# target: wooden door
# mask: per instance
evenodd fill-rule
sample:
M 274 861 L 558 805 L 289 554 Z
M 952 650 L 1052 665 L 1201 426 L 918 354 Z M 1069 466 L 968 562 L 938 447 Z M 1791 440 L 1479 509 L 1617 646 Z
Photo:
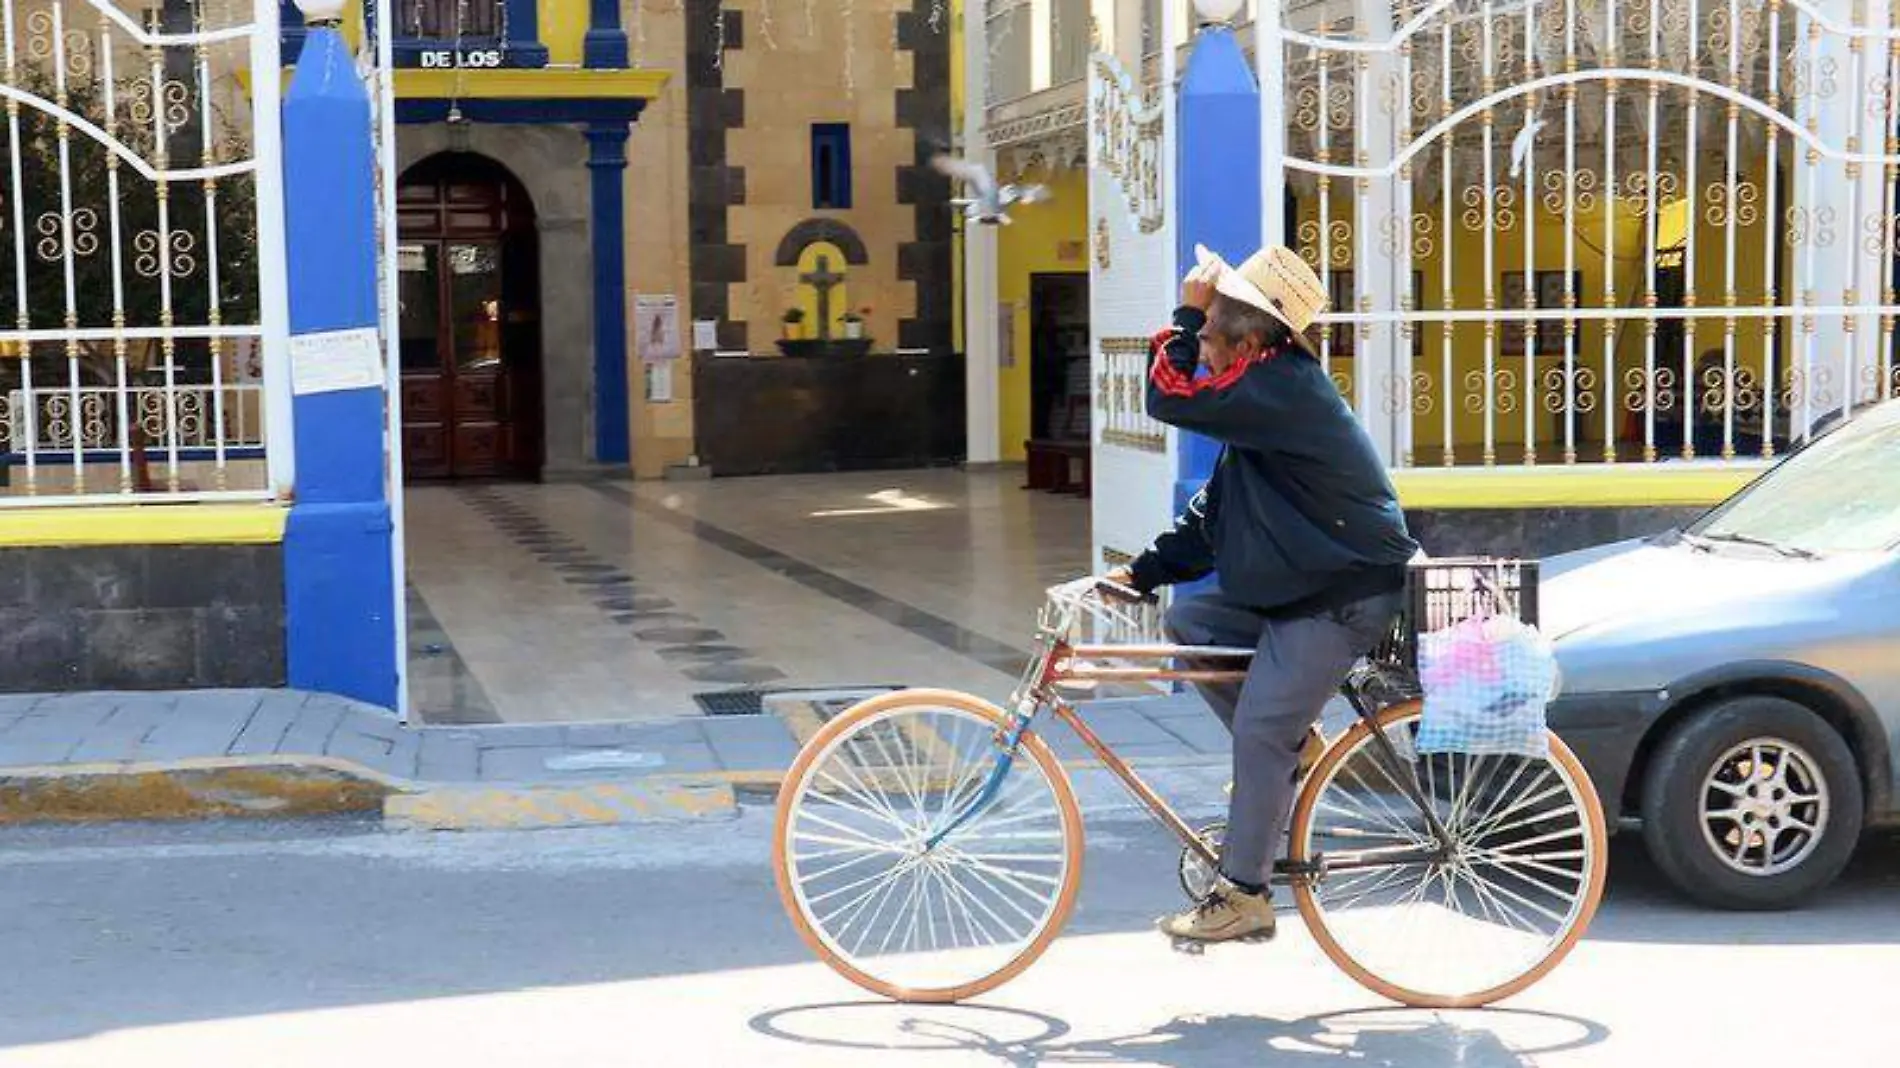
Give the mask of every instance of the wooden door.
M 405 471 L 411 479 L 534 477 L 540 464 L 538 404 L 538 318 L 532 305 L 536 293 L 531 216 L 511 179 L 474 180 L 464 167 L 440 166 L 425 180 L 406 175 L 399 199 L 402 235 L 398 249 Z

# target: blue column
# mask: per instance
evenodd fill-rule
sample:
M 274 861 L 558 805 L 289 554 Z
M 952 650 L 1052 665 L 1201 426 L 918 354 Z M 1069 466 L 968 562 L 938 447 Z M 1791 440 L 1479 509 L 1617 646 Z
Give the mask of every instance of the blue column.
M 583 42 L 585 67 L 599 69 L 623 69 L 629 66 L 629 47 L 627 35 L 621 25 L 618 0 L 589 0 L 590 25 Z
M 280 0 L 279 6 L 280 18 L 280 63 L 286 67 L 293 66 L 298 62 L 307 33 L 301 12 L 291 0 Z
M 602 464 L 625 464 L 630 460 L 626 309 L 624 180 L 627 163 L 626 146 L 630 132 L 624 124 L 590 124 L 585 133 L 590 149 L 588 164 L 592 182 L 591 240 L 594 260 L 595 428 L 595 460 Z
M 1260 97 L 1249 63 L 1228 26 L 1202 27 L 1191 50 L 1178 100 L 1177 261 L 1184 271 L 1195 262 L 1195 245 L 1201 243 L 1236 265 L 1258 249 L 1261 238 Z M 1211 475 L 1220 451 L 1215 441 L 1187 432 L 1179 432 L 1175 505 L 1179 512 Z
M 1204 27 L 1193 44 L 1178 100 L 1178 262 L 1184 271 L 1194 263 L 1195 244 L 1203 244 L 1236 265 L 1257 250 L 1261 239 L 1260 99 L 1253 73 L 1231 29 L 1223 26 Z M 1219 449 L 1211 440 L 1183 432 L 1177 454 L 1177 507 L 1184 505 L 1212 473 Z
M 298 476 L 284 543 L 288 677 L 291 687 L 340 694 L 393 710 L 397 702 L 395 585 L 391 562 L 392 524 L 388 496 L 381 358 L 373 386 L 299 394 L 293 399 Z M 378 327 L 376 214 L 369 100 L 346 43 L 333 27 L 311 27 L 283 104 L 283 170 L 290 335 L 296 338 Z M 343 359 L 321 345 L 305 359 Z
M 508 37 L 504 45 L 510 66 L 540 68 L 548 65 L 549 51 L 538 37 L 538 12 L 539 0 L 506 0 L 506 26 Z

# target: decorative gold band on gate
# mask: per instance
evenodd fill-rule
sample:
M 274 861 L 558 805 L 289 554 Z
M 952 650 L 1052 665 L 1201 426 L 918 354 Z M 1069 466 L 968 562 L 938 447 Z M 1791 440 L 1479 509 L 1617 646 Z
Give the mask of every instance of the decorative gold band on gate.
M 1119 416 L 1135 416 L 1142 429 L 1111 425 L 1104 428 L 1101 435 L 1101 443 L 1144 452 L 1161 453 L 1166 451 L 1165 430 L 1146 417 L 1143 402 L 1151 338 L 1139 336 L 1113 336 L 1100 338 L 1097 345 L 1109 366 L 1098 380 L 1097 408 L 1104 413 L 1104 422 L 1113 423 Z M 1118 356 L 1125 365 L 1127 357 L 1136 357 L 1132 368 L 1115 365 Z

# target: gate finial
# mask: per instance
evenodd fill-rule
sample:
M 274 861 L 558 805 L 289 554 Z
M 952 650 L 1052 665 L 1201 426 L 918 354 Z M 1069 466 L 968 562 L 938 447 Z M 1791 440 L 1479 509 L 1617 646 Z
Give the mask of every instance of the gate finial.
M 340 27 L 342 20 L 342 13 L 349 0 L 296 0 L 296 4 L 304 16 L 306 26 L 334 28 Z
M 1240 13 L 1245 0 L 1194 0 L 1194 6 L 1203 24 L 1229 24 Z

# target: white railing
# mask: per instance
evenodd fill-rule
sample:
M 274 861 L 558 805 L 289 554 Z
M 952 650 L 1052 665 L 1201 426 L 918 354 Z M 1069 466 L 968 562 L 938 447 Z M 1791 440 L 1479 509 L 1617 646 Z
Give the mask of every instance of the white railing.
M 288 481 L 288 441 L 266 456 L 265 410 L 285 411 L 288 400 L 265 353 L 281 346 L 282 242 L 277 193 L 278 5 L 264 0 L 171 5 L 162 27 L 157 9 L 123 9 L 111 0 L 0 0 L 0 93 L 8 104 L 0 135 L 7 157 L 0 169 L 0 440 L 6 447 L 0 506 L 215 497 L 263 498 Z
M 1900 393 L 1895 357 L 1895 184 L 1900 177 L 1900 5 L 1888 1 L 1732 0 L 1450 0 L 1392 4 L 1361 0 L 1349 26 L 1298 30 L 1284 17 L 1259 26 L 1261 77 L 1285 88 L 1262 96 L 1270 166 L 1264 207 L 1278 213 L 1289 189 L 1297 205 L 1289 239 L 1324 277 L 1335 298 L 1320 339 L 1325 362 L 1394 463 L 1474 464 L 1772 457 L 1835 416 Z
M 35 390 L 31 406 L 22 390 L 9 391 L 0 407 L 0 442 L 6 447 L 0 461 L 23 475 L 30 459 L 35 462 L 36 479 L 70 492 L 103 485 L 115 494 L 164 493 L 171 495 L 253 495 L 264 487 L 265 397 L 262 385 L 175 385 L 171 386 L 85 387 L 74 393 L 61 389 Z M 21 494 L 23 485 L 11 485 L 0 493 Z M 75 486 L 73 471 L 82 472 Z

